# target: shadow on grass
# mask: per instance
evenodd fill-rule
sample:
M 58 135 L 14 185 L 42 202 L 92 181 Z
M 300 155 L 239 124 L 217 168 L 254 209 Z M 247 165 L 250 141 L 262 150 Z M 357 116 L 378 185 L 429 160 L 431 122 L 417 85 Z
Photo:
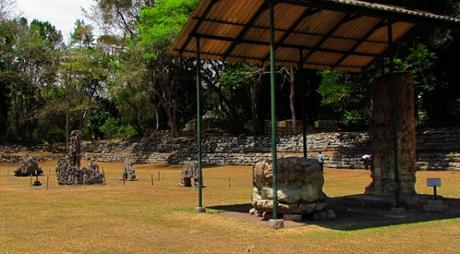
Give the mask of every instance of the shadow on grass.
M 373 197 L 370 198 L 366 195 L 354 195 L 352 196 L 347 196 L 330 198 L 328 208 L 334 210 L 337 218 L 333 220 L 313 220 L 310 216 L 304 217 L 304 220 L 297 222 L 289 221 L 285 221 L 285 228 L 312 225 L 338 230 L 349 231 L 395 225 L 399 225 L 456 218 L 460 218 L 460 199 L 443 198 L 444 202 L 449 208 L 447 212 L 441 213 L 429 213 L 423 211 L 420 204 L 431 198 L 425 195 L 419 195 L 419 204 L 407 209 L 402 217 L 391 213 L 391 199 L 377 200 Z M 230 205 L 206 207 L 209 209 L 219 211 L 222 216 L 236 217 L 241 219 L 264 223 L 261 219 L 248 213 L 252 207 L 251 204 L 234 204 Z

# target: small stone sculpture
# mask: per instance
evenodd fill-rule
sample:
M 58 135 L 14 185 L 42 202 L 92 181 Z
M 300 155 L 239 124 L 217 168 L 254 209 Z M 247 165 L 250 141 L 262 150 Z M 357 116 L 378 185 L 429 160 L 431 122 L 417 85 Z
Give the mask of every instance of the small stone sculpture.
M 20 163 L 17 169 L 14 173 L 14 175 L 19 177 L 24 176 L 32 176 L 41 175 L 43 172 L 41 168 L 39 166 L 36 160 L 31 157 L 25 157 Z
M 81 132 L 78 130 L 73 130 L 71 134 L 69 145 L 69 151 L 68 155 L 64 158 L 59 158 L 57 162 L 56 172 L 57 180 L 60 185 L 87 184 L 100 184 L 104 182 L 104 176 L 99 167 L 99 166 L 92 161 L 91 160 L 87 168 L 80 168 L 81 152 Z
M 291 157 L 289 158 L 282 158 L 278 160 L 278 191 L 279 213 L 286 215 L 299 214 L 299 215 L 320 213 L 326 208 L 326 204 L 327 197 L 322 189 L 324 182 L 323 173 L 320 165 L 316 160 Z M 255 208 L 250 212 L 259 216 L 272 212 L 272 200 L 273 196 L 272 181 L 272 165 L 271 161 L 264 161 L 256 164 L 253 169 L 253 183 L 252 206 Z
M 137 181 L 135 169 L 133 163 L 133 161 L 129 159 L 126 159 L 124 163 L 124 167 L 122 171 L 122 179 L 126 181 Z
M 198 170 L 198 162 L 196 161 L 185 161 L 183 164 L 181 178 L 181 186 L 186 187 L 198 186 L 199 181 Z

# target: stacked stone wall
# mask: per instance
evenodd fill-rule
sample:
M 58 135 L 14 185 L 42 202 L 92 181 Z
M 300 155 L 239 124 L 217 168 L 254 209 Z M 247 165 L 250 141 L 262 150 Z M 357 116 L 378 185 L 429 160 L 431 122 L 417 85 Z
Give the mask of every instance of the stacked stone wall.
M 196 153 L 195 137 L 182 137 L 180 138 L 155 138 L 119 141 L 102 141 L 90 142 L 86 141 L 82 143 L 82 159 L 112 162 L 123 162 L 127 158 L 132 159 L 139 163 L 167 163 L 178 164 L 186 160 L 193 160 Z M 204 153 L 203 161 L 208 164 L 219 165 L 233 164 L 238 165 L 252 165 L 262 160 L 271 158 L 271 140 L 269 136 L 234 136 L 211 134 L 205 134 L 203 147 Z M 308 156 L 313 157 L 321 150 L 325 156 L 325 166 L 336 168 L 363 168 L 362 155 L 370 152 L 369 138 L 366 132 L 329 132 L 308 135 Z M 423 130 L 417 132 L 417 169 L 422 170 L 435 170 L 460 169 L 460 128 L 447 128 L 443 129 Z M 40 146 L 26 147 L 15 145 L 0 145 L 0 162 L 18 162 L 26 155 L 33 157 L 38 160 L 55 159 L 65 151 L 65 144 L 50 147 L 42 145 Z M 280 156 L 302 156 L 302 135 L 280 136 L 278 148 Z

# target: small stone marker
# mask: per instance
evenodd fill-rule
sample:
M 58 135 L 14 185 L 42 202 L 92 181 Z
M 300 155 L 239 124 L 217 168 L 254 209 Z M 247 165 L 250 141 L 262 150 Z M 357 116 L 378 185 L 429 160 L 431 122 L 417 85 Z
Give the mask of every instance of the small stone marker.
M 276 230 L 279 229 L 284 228 L 284 220 L 282 219 L 270 219 L 269 222 L 270 226 L 274 229 Z
M 206 213 L 206 209 L 203 207 L 196 207 L 195 210 L 197 213 Z

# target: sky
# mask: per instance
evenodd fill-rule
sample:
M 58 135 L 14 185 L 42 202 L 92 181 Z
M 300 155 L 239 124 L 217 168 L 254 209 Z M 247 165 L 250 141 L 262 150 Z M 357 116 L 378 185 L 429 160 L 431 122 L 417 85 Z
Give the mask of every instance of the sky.
M 94 1 L 92 0 L 16 0 L 20 12 L 22 12 L 23 16 L 27 18 L 29 22 L 35 19 L 43 21 L 48 21 L 63 33 L 65 41 L 69 38 L 74 26 L 76 19 L 84 19 L 81 9 L 82 8 L 89 10 Z

